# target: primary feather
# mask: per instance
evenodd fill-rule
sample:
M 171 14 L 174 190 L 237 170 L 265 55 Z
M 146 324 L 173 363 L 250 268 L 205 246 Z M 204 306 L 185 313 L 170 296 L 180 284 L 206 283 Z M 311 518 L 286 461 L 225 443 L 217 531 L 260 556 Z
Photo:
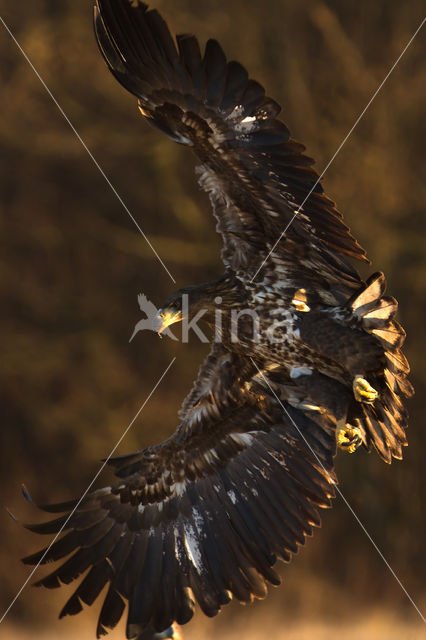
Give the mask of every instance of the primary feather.
M 94 492 L 83 500 L 66 524 L 67 534 L 53 545 L 42 560 L 43 564 L 72 554 L 69 559 L 37 584 L 53 588 L 72 581 L 90 569 L 61 612 L 61 616 L 78 613 L 83 603 L 92 604 L 106 583 L 110 585 L 99 619 L 98 635 L 116 624 L 124 609 L 124 601 L 129 600 L 127 637 L 137 636 L 149 623 L 158 632 L 176 622 L 184 625 L 192 616 L 195 601 L 208 616 L 215 615 L 233 596 L 242 602 L 266 596 L 266 583 L 279 584 L 279 576 L 273 568 L 278 558 L 288 561 L 320 522 L 317 508 L 329 506 L 334 493 L 333 457 L 335 449 L 334 433 L 327 423 L 318 424 L 289 405 L 284 412 L 272 394 L 262 396 L 251 390 L 256 373 L 217 345 L 200 372 L 199 383 L 184 404 L 182 421 L 174 435 L 162 444 L 108 461 L 120 480 L 115 485 Z M 27 526 L 32 531 L 49 534 L 59 531 L 69 514 L 47 523 Z M 44 550 L 23 559 L 25 563 L 35 564 L 43 558 Z M 215 377 L 224 368 L 230 369 L 220 384 Z M 214 397 L 208 387 L 209 379 L 215 383 Z M 57 511 L 69 509 L 71 505 L 57 505 Z

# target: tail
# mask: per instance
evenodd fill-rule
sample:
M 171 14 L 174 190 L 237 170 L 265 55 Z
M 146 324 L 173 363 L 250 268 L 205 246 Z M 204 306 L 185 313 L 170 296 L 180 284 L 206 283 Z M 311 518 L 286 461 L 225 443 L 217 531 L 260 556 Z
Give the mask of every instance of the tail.
M 348 303 L 353 313 L 359 320 L 363 329 L 377 340 L 384 350 L 385 365 L 382 371 L 368 379 L 380 395 L 372 405 L 358 403 L 352 415 L 348 416 L 348 421 L 361 431 L 364 442 L 369 449 L 372 443 L 383 460 L 390 463 L 393 458 L 402 459 L 402 447 L 407 445 L 406 433 L 408 414 L 403 402 L 415 393 L 407 377 L 410 370 L 407 360 L 401 350 L 405 337 L 405 333 L 401 325 L 394 320 L 398 305 L 393 297 L 385 296 L 386 282 L 383 273 L 374 273 L 367 281 L 362 291 L 357 293 Z

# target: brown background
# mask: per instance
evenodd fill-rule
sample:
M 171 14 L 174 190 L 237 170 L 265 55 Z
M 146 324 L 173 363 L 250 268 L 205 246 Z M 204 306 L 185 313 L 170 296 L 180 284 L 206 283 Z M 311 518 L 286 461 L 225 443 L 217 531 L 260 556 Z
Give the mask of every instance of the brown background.
M 0 254 L 1 335 L 0 388 L 1 400 L 0 501 L 24 521 L 39 517 L 20 495 L 19 484 L 24 481 L 38 501 L 56 501 L 80 495 L 99 468 L 99 460 L 108 454 L 174 355 L 177 360 L 118 450 L 122 453 L 156 442 L 170 434 L 177 422 L 176 413 L 207 348 L 195 340 L 184 346 L 145 332 L 127 342 L 140 316 L 136 295 L 142 291 L 159 305 L 175 287 L 4 29 L 0 24 L 1 249 Z M 424 246 L 426 186 L 425 173 L 425 26 L 329 170 L 323 183 L 373 261 L 372 270 L 385 270 L 391 294 L 400 299 L 400 319 L 407 331 L 406 352 L 412 365 L 417 394 L 411 403 L 410 445 L 403 461 L 387 466 L 374 454 L 340 455 L 337 463 L 342 491 L 417 604 L 424 607 L 424 537 L 426 518 L 423 505 L 425 433 L 423 417 L 426 397 L 425 322 L 426 263 Z M 424 16 L 422 0 L 337 1 L 256 0 L 156 0 L 173 30 L 219 39 L 230 57 L 240 60 L 283 106 L 283 117 L 296 139 L 303 141 L 321 171 Z M 136 103 L 107 72 L 92 35 L 92 3 L 81 0 L 34 0 L 30 3 L 0 0 L 1 14 L 180 285 L 211 279 L 221 273 L 220 247 L 207 197 L 197 189 L 191 154 L 147 126 L 137 114 Z M 213 622 L 198 617 L 186 637 L 197 638 L 337 638 L 416 637 L 417 614 L 343 501 L 337 498 L 334 509 L 323 514 L 323 527 L 289 567 L 283 567 L 284 584 L 265 601 L 247 609 L 232 605 Z M 9 614 L 4 628 L 14 637 L 95 637 L 91 612 L 56 623 L 56 615 L 67 594 L 26 588 Z M 1 611 L 5 609 L 30 572 L 18 560 L 48 541 L 26 532 L 4 512 L 0 514 Z M 112 479 L 107 471 L 98 484 Z M 125 637 L 122 627 L 113 637 Z

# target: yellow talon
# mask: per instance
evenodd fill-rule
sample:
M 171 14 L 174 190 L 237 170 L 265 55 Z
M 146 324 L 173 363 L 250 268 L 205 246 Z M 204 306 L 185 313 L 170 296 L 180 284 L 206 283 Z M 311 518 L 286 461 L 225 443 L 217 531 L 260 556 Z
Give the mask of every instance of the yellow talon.
M 304 302 L 299 300 L 293 299 L 292 302 L 293 306 L 295 307 L 297 311 L 304 312 L 308 312 L 310 311 L 310 307 Z
M 355 398 L 358 402 L 362 402 L 370 404 L 373 404 L 378 397 L 378 392 L 369 384 L 367 380 L 360 375 L 356 375 L 353 381 L 353 391 Z
M 339 448 L 348 453 L 354 453 L 359 447 L 362 443 L 362 436 L 361 432 L 358 428 L 354 428 L 348 425 L 346 425 L 337 430 L 336 435 L 336 441 Z
M 294 296 L 292 300 L 292 303 L 296 310 L 302 312 L 309 312 L 310 308 L 307 304 L 307 298 L 305 289 L 300 289 L 296 291 Z

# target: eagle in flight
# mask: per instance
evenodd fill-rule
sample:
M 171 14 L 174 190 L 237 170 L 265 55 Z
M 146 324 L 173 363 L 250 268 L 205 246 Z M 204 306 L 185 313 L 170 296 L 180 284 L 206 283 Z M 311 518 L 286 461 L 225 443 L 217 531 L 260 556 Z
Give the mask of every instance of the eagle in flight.
M 334 458 L 337 446 L 352 453 L 359 446 L 374 448 L 385 462 L 402 457 L 407 419 L 404 400 L 412 394 L 408 364 L 400 349 L 405 333 L 394 317 L 398 306 L 394 298 L 385 295 L 385 278 L 379 272 L 363 282 L 349 259 L 367 261 L 366 255 L 345 225 L 333 202 L 326 197 L 302 145 L 292 139 L 286 126 L 278 119 L 280 107 L 238 62 L 228 61 L 217 40 L 208 40 L 203 54 L 195 37 L 183 34 L 174 40 L 159 13 L 137 0 L 96 0 L 95 31 L 101 52 L 114 77 L 137 98 L 140 111 L 149 123 L 179 143 L 189 146 L 200 161 L 197 171 L 201 187 L 208 192 L 223 244 L 224 273 L 214 282 L 182 288 L 166 301 L 154 319 L 158 333 L 179 320 L 195 317 L 201 308 L 218 334 L 180 413 L 180 422 L 174 434 L 161 444 L 108 460 L 119 480 L 78 500 L 40 507 L 47 512 L 60 514 L 47 523 L 25 526 L 41 535 L 66 531 L 50 548 L 23 559 L 28 564 L 62 561 L 61 565 L 37 583 L 52 589 L 85 575 L 59 615 L 77 614 L 108 585 L 97 627 L 98 638 L 117 624 L 128 601 L 127 638 L 162 631 L 191 620 L 196 602 L 207 616 L 213 616 L 234 597 L 243 604 L 266 595 L 268 583 L 278 586 L 277 559 L 287 562 L 320 523 L 319 508 L 329 507 L 335 492 Z

